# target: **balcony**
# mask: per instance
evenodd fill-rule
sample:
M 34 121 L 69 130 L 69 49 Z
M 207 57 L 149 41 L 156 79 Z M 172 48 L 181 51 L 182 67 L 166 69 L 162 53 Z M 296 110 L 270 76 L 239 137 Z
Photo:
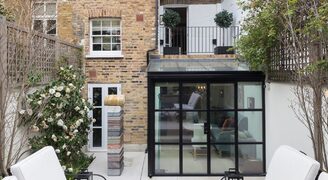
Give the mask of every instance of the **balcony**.
M 240 31 L 239 30 L 239 26 L 232 26 L 228 28 L 222 28 L 215 26 L 196 26 L 178 27 L 171 29 L 167 28 L 163 26 L 159 26 L 158 31 L 158 40 L 159 54 L 162 55 L 207 55 L 230 54 L 234 54 L 234 51 L 231 49 L 239 38 Z

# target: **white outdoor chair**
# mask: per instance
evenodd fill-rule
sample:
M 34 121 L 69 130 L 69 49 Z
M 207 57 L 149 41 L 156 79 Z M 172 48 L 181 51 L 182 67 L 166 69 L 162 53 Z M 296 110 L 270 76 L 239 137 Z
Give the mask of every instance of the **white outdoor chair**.
M 285 145 L 279 147 L 274 154 L 274 155 L 269 166 L 265 180 L 314 180 L 318 173 L 320 166 L 318 162 L 295 149 Z
M 8 177 L 4 180 L 66 180 L 66 178 L 63 170 L 60 164 L 56 154 L 53 147 L 49 146 L 47 146 L 38 151 L 31 155 L 14 165 L 10 168 L 13 175 L 14 176 Z
M 318 180 L 328 180 L 328 173 L 324 172 L 321 172 L 319 176 Z

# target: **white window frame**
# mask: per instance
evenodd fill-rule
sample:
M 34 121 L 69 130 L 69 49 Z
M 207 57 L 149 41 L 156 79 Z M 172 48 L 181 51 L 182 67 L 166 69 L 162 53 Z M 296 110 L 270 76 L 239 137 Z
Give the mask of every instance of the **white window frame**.
M 32 29 L 34 29 L 34 22 L 35 20 L 39 20 L 42 21 L 42 27 L 43 25 L 42 33 L 47 34 L 48 34 L 47 27 L 47 20 L 55 20 L 56 22 L 55 26 L 56 30 L 56 33 L 54 34 L 50 34 L 48 35 L 53 35 L 57 36 L 58 32 L 58 22 L 57 18 L 58 10 L 58 5 L 57 0 L 49 0 L 47 1 L 38 1 L 34 2 L 34 6 L 36 4 L 42 4 L 44 14 L 42 15 L 34 15 L 34 11 L 32 17 L 33 24 L 32 22 Z M 56 10 L 55 15 L 46 15 L 46 4 L 56 4 Z
M 87 58 L 122 58 L 124 57 L 122 53 L 123 42 L 122 41 L 123 34 L 122 27 L 122 19 L 120 18 L 96 18 L 94 19 L 90 19 L 89 25 L 90 29 L 89 34 L 89 55 L 86 55 Z M 121 50 L 119 51 L 93 51 L 93 37 L 97 36 L 99 37 L 103 37 L 107 35 L 92 35 L 92 23 L 93 21 L 106 20 L 115 20 L 113 19 L 121 21 L 120 22 L 120 41 L 121 39 L 120 46 Z M 109 35 L 107 36 L 112 36 L 110 35 Z M 102 26 L 101 27 L 102 29 Z
M 96 107 L 101 107 L 102 109 L 102 126 L 99 128 L 102 129 L 102 138 L 101 143 L 102 141 L 102 146 L 100 147 L 93 147 L 93 124 L 90 124 L 90 132 L 88 138 L 88 151 L 100 151 L 104 152 L 105 150 L 107 153 L 108 137 L 108 122 L 107 113 L 109 108 L 114 108 L 112 107 L 104 106 L 104 99 L 108 92 L 108 88 L 112 87 L 117 88 L 117 94 L 120 95 L 122 94 L 121 84 L 88 84 L 88 100 L 92 105 L 93 101 L 93 88 L 101 88 L 102 90 L 102 106 L 95 106 Z M 93 116 L 93 111 L 88 112 L 90 118 Z

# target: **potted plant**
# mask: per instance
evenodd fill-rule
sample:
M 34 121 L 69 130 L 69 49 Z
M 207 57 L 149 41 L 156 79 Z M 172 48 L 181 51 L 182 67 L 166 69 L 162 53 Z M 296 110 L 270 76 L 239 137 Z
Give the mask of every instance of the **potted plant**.
M 172 29 L 176 27 L 181 21 L 181 17 L 180 16 L 176 11 L 169 9 L 167 9 L 163 15 L 162 18 L 163 23 L 167 30 L 169 38 L 168 46 L 165 46 L 164 49 L 164 55 L 167 54 L 179 54 L 180 50 L 180 47 L 172 47 Z
M 230 27 L 232 25 L 233 19 L 233 14 L 228 12 L 227 10 L 220 11 L 222 12 L 217 13 L 214 19 L 215 22 L 218 27 L 223 28 L 223 38 L 225 35 L 225 29 Z M 225 46 L 224 41 L 224 39 L 222 45 L 223 46 L 219 46 L 215 47 L 214 52 L 216 54 L 234 54 L 234 52 L 233 50 L 229 50 L 233 48 L 232 46 Z

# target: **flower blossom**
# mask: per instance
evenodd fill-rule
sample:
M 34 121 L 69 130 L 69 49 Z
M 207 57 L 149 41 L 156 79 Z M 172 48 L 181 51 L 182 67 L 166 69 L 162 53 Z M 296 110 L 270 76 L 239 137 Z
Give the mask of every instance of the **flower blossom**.
M 56 92 L 55 94 L 55 98 L 56 96 L 57 98 L 61 96 L 62 95 L 58 92 Z
M 55 92 L 55 89 L 49 89 L 49 93 L 52 94 L 56 93 Z
M 62 121 L 61 119 L 57 121 L 57 125 L 63 127 L 64 125 L 63 119 Z

